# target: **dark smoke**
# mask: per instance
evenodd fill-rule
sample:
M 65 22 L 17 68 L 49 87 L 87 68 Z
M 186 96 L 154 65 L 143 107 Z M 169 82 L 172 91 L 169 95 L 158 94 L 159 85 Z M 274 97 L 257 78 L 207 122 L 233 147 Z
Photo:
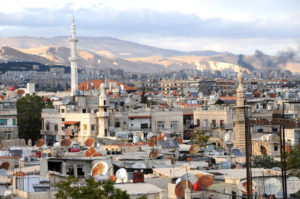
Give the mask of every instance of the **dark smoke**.
M 244 55 L 240 54 L 239 56 L 238 54 L 238 64 L 237 62 L 238 65 L 251 71 L 253 71 L 255 69 L 251 64 L 244 60 Z
M 288 50 L 279 52 L 277 56 L 276 57 L 272 57 L 263 53 L 262 51 L 256 50 L 255 53 L 254 57 L 260 61 L 262 67 L 265 68 L 278 68 L 281 66 L 285 66 L 288 61 L 293 61 L 293 60 L 295 56 L 295 52 L 291 49 Z
M 277 56 L 270 56 L 265 54 L 261 51 L 260 50 L 256 50 L 254 55 L 250 58 L 247 60 L 251 60 L 251 62 L 244 59 L 244 55 L 239 55 L 238 58 L 238 65 L 248 69 L 251 71 L 255 71 L 255 68 L 266 69 L 270 68 L 275 69 L 279 69 L 280 67 L 284 67 L 289 61 L 293 61 L 297 54 L 294 50 L 291 49 L 277 53 Z M 256 63 L 256 67 L 255 67 L 250 63 Z

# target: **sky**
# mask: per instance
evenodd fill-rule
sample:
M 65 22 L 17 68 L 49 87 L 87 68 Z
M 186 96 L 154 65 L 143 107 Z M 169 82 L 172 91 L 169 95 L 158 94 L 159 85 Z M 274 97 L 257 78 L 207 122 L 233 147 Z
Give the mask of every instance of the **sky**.
M 208 50 L 223 51 L 236 53 L 251 54 L 257 49 L 269 54 L 274 54 L 289 49 L 299 49 L 300 43 L 300 0 L 294 0 L 169 0 L 50 0 L 0 0 L 0 37 L 21 36 L 49 37 L 60 36 L 68 36 L 73 12 L 77 27 L 78 36 L 111 37 L 136 42 L 157 47 L 186 51 Z

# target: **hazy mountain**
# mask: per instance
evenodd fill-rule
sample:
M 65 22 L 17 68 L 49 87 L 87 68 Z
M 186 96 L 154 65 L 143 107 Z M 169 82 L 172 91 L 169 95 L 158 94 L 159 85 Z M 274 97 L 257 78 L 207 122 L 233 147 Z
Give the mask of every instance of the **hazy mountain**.
M 36 55 L 24 53 L 12 48 L 5 46 L 0 46 L 0 62 L 17 62 L 21 61 L 28 62 L 37 62 L 45 64 L 51 64 L 54 62 L 52 62 L 46 58 Z
M 254 55 L 237 55 L 229 53 L 210 51 L 197 51 L 185 52 L 159 48 L 121 40 L 112 38 L 98 37 L 99 38 L 87 37 L 79 37 L 78 53 L 80 57 L 79 65 L 83 67 L 109 68 L 122 69 L 126 71 L 140 72 L 177 71 L 183 69 L 201 69 L 222 70 L 230 68 L 236 71 L 240 70 L 240 66 L 251 71 L 257 69 L 286 68 L 294 72 L 300 72 L 300 60 L 295 56 L 295 52 L 290 51 L 281 53 L 277 56 L 269 56 L 257 50 Z M 46 64 L 51 63 L 69 65 L 68 57 L 70 53 L 69 46 L 69 42 L 67 37 L 40 38 L 36 37 L 9 37 L 5 38 L 0 38 L 0 45 L 10 46 L 0 48 L 0 61 L 4 62 L 11 61 L 29 61 L 38 62 Z
M 84 50 L 96 53 L 101 55 L 102 54 L 106 55 L 109 54 L 112 56 L 120 58 L 146 57 L 149 56 L 159 56 L 166 57 L 173 56 L 194 55 L 205 56 L 215 54 L 219 54 L 214 51 L 205 51 L 185 52 L 173 50 L 158 48 L 141 44 L 112 38 L 102 37 L 79 37 L 78 48 Z M 68 37 L 54 37 L 50 38 L 36 37 L 5 37 L 0 39 L 0 45 L 5 45 L 9 46 L 13 48 L 24 49 L 46 47 L 55 46 L 68 47 L 70 46 L 69 42 Z
M 8 47 L 4 46 L 0 48 L 0 62 L 37 62 L 45 64 L 58 64 L 69 65 L 69 61 L 70 49 L 63 47 L 45 47 L 28 49 L 18 50 Z M 79 67 L 94 67 L 103 69 L 107 68 L 122 69 L 126 71 L 135 72 L 141 71 L 142 72 L 164 71 L 168 70 L 163 66 L 161 65 L 142 62 L 137 63 L 126 60 L 119 58 L 110 58 L 86 51 L 80 50 L 79 49 L 78 54 L 80 58 L 79 61 Z

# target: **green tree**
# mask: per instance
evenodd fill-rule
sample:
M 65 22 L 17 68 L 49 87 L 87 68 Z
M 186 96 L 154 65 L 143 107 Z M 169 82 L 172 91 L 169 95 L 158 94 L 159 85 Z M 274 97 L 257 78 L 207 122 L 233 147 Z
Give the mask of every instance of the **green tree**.
M 290 153 L 287 154 L 287 170 L 291 172 L 292 174 L 297 176 L 300 177 L 300 143 L 293 148 Z
M 65 181 L 61 182 L 56 185 L 57 188 L 58 186 L 58 191 L 56 195 L 55 195 L 57 199 L 77 199 L 81 198 L 88 199 L 128 199 L 130 198 L 126 191 L 123 191 L 114 187 L 112 182 L 107 180 L 104 184 L 100 182 L 97 182 L 92 178 L 85 179 L 85 184 L 81 185 L 78 183 L 79 179 L 71 176 Z
M 145 95 L 146 91 L 145 88 L 143 88 L 142 95 L 141 94 L 141 99 L 140 103 L 147 104 L 147 96 Z
M 45 104 L 44 100 L 40 97 L 35 95 L 27 95 L 27 96 L 20 98 L 17 102 L 17 117 L 18 123 L 19 137 L 24 139 L 26 140 L 31 139 L 34 144 L 36 140 L 40 138 L 40 131 L 42 127 L 41 112 L 43 107 L 44 108 L 53 108 L 51 101 L 47 101 Z
M 278 167 L 280 166 L 279 162 L 275 160 L 275 159 L 270 156 L 266 155 L 261 155 L 263 156 L 254 156 L 252 159 L 252 167 L 257 168 L 269 168 L 269 169 L 274 167 Z
M 192 138 L 192 139 L 194 143 L 199 145 L 201 147 L 206 147 L 209 139 L 209 136 L 206 136 L 204 132 L 194 132 Z

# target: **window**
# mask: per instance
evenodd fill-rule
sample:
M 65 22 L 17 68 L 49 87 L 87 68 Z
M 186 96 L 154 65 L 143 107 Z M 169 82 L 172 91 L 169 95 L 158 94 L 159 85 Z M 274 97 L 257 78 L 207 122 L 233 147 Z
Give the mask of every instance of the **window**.
M 117 120 L 115 123 L 115 127 L 120 127 L 120 122 Z
M 7 119 L 0 119 L 0 126 L 6 126 L 7 124 Z
M 105 137 L 107 137 L 107 129 L 105 129 Z
M 178 126 L 178 121 L 171 121 L 170 127 L 174 129 L 176 129 Z
M 93 123 L 91 126 L 91 131 L 94 131 L 95 129 L 95 125 Z
M 103 104 L 106 105 L 106 100 L 104 100 Z
M 49 131 L 50 130 L 50 126 L 48 122 L 46 125 L 46 130 Z
M 224 120 L 220 120 L 220 127 L 223 128 L 224 126 Z
M 212 120 L 212 127 L 216 127 L 216 120 Z
M 65 118 L 61 118 L 62 122 L 66 121 L 65 120 Z
M 82 109 L 82 113 L 86 113 L 86 109 Z
M 208 120 L 206 118 L 204 121 L 204 126 L 205 128 L 208 127 Z
M 77 165 L 77 177 L 84 177 L 85 173 L 84 169 L 84 165 Z
M 61 109 L 61 112 L 64 113 L 65 111 L 65 109 Z
M 274 145 L 274 151 L 278 151 L 278 145 Z
M 15 119 L 13 119 L 13 125 L 16 126 L 17 124 L 17 120 Z
M 11 139 L 12 138 L 12 134 L 11 131 L 4 131 L 4 136 L 5 134 L 6 139 Z
M 147 129 L 148 127 L 148 123 L 142 123 L 141 125 L 141 129 Z
M 87 128 L 87 124 L 84 124 L 84 129 L 86 132 Z
M 58 125 L 56 123 L 55 125 L 54 128 L 55 126 L 55 131 L 58 131 Z
M 164 121 L 158 121 L 157 124 L 157 128 L 160 129 L 164 129 Z
M 237 196 L 236 192 L 232 191 L 232 199 L 237 199 Z
M 200 126 L 200 119 L 197 119 L 196 124 L 198 126 Z

